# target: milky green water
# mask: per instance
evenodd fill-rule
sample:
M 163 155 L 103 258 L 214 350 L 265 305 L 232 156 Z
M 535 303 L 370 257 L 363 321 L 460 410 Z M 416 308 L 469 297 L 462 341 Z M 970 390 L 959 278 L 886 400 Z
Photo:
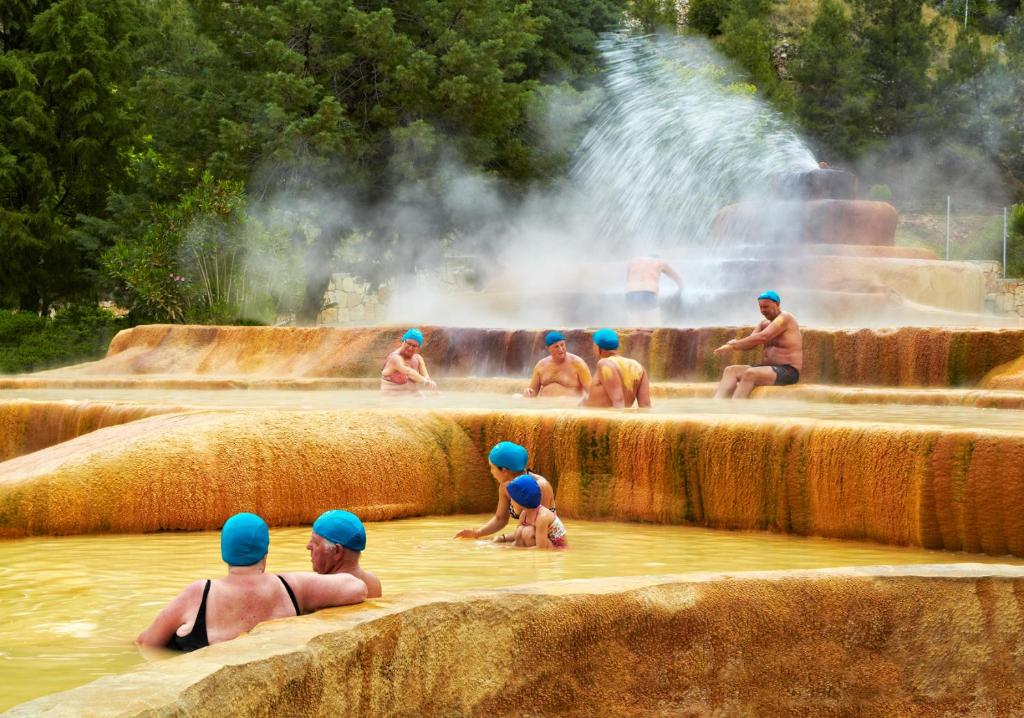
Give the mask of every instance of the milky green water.
M 165 604 L 192 580 L 222 576 L 218 533 L 169 533 L 161 534 L 40 538 L 0 541 L 0 702 L 0 709 L 130 668 L 143 660 L 131 642 Z M 452 540 L 458 529 L 482 525 L 487 516 L 451 516 L 422 518 L 367 524 L 368 544 L 362 563 L 382 578 L 385 600 L 409 591 L 492 588 L 558 580 L 707 571 L 722 572 L 890 564 L 975 562 L 1024 564 L 1023 560 L 759 533 L 726 532 L 675 526 L 566 521 L 571 549 L 564 551 L 521 550 L 482 541 Z M 273 529 L 268 570 L 278 572 L 308 570 L 308 528 Z
M 435 408 L 555 411 L 577 407 L 574 399 L 524 399 L 519 395 L 481 392 L 443 392 L 437 395 L 411 396 L 384 396 L 378 391 L 339 390 L 170 390 L 150 389 L 63 388 L 0 391 L 0 400 L 15 399 L 129 402 L 139 404 L 163 404 L 179 406 L 308 409 L 385 408 Z M 693 415 L 787 419 L 808 419 L 818 421 L 848 421 L 911 424 L 960 429 L 989 429 L 1001 431 L 1024 431 L 1024 411 L 963 406 L 940 406 L 901 404 L 851 404 L 769 399 L 738 401 L 718 401 L 708 398 L 655 399 L 651 413 L 662 415 Z M 603 414 L 619 411 L 636 414 L 637 409 L 625 410 L 592 409 Z

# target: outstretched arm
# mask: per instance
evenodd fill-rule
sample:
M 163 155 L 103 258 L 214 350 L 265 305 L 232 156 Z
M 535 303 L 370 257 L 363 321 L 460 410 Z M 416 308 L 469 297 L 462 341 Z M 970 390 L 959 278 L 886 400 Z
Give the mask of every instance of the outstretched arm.
M 681 290 L 682 286 L 681 276 L 666 262 L 662 266 L 662 272 L 671 278 L 676 284 L 678 289 Z
M 330 574 L 323 575 L 310 572 L 283 573 L 285 579 L 295 592 L 302 613 L 309 613 L 324 608 L 361 603 L 367 598 L 367 586 L 362 580 L 348 573 Z
M 484 525 L 477 529 L 465 529 L 458 532 L 454 538 L 480 538 L 494 533 L 502 529 L 508 524 L 509 518 L 509 509 L 510 501 L 507 493 L 499 489 L 498 505 L 494 515 Z

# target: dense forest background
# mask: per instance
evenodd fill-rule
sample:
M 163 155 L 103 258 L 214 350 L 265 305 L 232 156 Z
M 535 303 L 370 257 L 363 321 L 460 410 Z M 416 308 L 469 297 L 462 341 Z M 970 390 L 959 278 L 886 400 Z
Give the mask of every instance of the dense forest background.
M 0 328 L 0 372 L 38 368 L 58 357 L 95 352 L 118 327 L 140 321 L 265 322 L 290 312 L 300 324 L 315 321 L 329 276 L 342 267 L 374 282 L 386 276 L 401 246 L 405 266 L 429 266 L 476 215 L 451 201 L 466 170 L 492 183 L 510 200 L 563 179 L 599 72 L 598 33 L 627 24 L 638 30 L 703 34 L 738 65 L 763 97 L 791 119 L 824 160 L 855 168 L 881 197 L 933 198 L 953 192 L 985 202 L 1012 204 L 1013 272 L 1024 273 L 1024 29 L 1019 0 L 956 0 L 924 4 L 910 0 L 688 0 L 474 0 L 7 0 L 0 13 L 0 309 Z M 99 299 L 111 299 L 130 313 L 119 319 L 96 308 Z M 550 107 L 561 107 L 562 124 L 552 133 Z M 9 348 L 34 336 L 30 350 Z

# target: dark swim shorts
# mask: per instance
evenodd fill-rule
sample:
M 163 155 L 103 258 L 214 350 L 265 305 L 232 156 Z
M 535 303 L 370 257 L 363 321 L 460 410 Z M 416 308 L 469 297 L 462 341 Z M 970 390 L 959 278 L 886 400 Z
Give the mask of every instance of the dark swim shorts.
M 760 364 L 759 366 L 768 366 L 773 369 L 776 375 L 775 386 L 786 386 L 798 383 L 800 377 L 799 372 L 795 367 L 789 364 L 775 365 Z
M 626 293 L 626 305 L 629 310 L 646 310 L 658 307 L 658 293 L 647 291 L 632 291 Z

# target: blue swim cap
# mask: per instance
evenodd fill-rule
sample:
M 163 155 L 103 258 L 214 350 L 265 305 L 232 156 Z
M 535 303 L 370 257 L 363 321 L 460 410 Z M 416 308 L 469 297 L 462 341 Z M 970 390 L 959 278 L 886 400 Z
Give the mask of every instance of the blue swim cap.
M 560 341 L 564 341 L 564 336 L 560 332 L 556 331 L 548 332 L 545 338 L 545 345 L 548 347 Z
M 780 305 L 781 301 L 779 294 L 772 290 L 767 290 L 761 294 L 756 298 L 759 300 L 769 300 L 774 302 Z
M 523 447 L 510 441 L 502 441 L 494 446 L 490 452 L 488 457 L 491 464 L 511 471 L 518 472 L 524 471 L 527 465 L 528 459 L 528 451 Z
M 260 517 L 251 513 L 239 513 L 226 520 L 221 532 L 221 555 L 224 562 L 231 566 L 247 566 L 255 564 L 265 557 L 268 551 L 270 538 L 267 523 Z
M 602 328 L 595 332 L 593 336 L 593 340 L 599 348 L 606 350 L 613 350 L 619 348 L 619 340 L 617 334 L 614 330 L 607 328 Z
M 416 340 L 421 347 L 424 339 L 422 332 L 417 328 L 411 328 L 406 331 L 402 337 L 403 342 L 410 339 Z
M 366 541 L 365 529 L 360 519 L 353 513 L 342 510 L 332 510 L 324 513 L 315 521 L 312 528 L 313 532 L 327 540 L 341 545 L 350 550 L 360 552 L 365 549 Z
M 507 490 L 510 496 L 515 502 L 528 509 L 532 509 L 538 507 L 541 502 L 541 491 L 538 482 L 530 474 L 523 474 L 507 484 Z

